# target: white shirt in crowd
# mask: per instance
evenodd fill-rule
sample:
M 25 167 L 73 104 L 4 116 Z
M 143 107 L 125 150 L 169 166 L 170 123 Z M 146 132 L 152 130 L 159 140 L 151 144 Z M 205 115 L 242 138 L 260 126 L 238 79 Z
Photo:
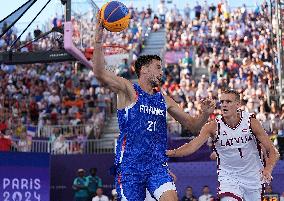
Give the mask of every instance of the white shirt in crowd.
M 109 201 L 108 197 L 104 195 L 100 196 L 102 197 L 96 196 L 91 200 L 94 201 Z
M 211 196 L 213 195 L 209 194 L 207 195 L 203 195 L 199 197 L 198 201 L 209 201 Z

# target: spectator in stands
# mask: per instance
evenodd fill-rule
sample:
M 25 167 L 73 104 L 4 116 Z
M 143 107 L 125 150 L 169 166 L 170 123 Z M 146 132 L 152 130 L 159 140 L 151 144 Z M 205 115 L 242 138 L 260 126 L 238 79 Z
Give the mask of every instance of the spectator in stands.
M 97 168 L 91 168 L 90 170 L 90 174 L 88 177 L 87 175 L 88 185 L 89 201 L 92 201 L 92 198 L 95 197 L 97 189 L 102 187 L 102 182 L 101 178 L 100 178 L 96 175 L 97 171 Z
M 284 191 L 283 191 L 280 197 L 280 201 L 284 201 Z
M 0 130 L 0 151 L 10 151 L 12 147 L 13 143 L 10 138 L 6 137 Z
M 59 137 L 55 139 L 55 140 L 51 146 L 52 146 L 52 153 L 59 154 L 67 154 L 69 152 L 68 147 L 69 147 L 65 137 L 62 135 L 59 136 Z
M 190 20 L 190 15 L 191 9 L 188 3 L 187 3 L 185 7 L 184 8 L 184 16 L 186 21 Z
M 24 152 L 30 152 L 31 150 L 32 141 L 31 143 L 31 137 L 29 137 L 25 131 L 20 135 L 20 141 L 19 139 L 17 144 L 16 148 L 17 146 L 17 151 Z
M 193 194 L 192 187 L 190 186 L 189 185 L 186 189 L 185 195 L 183 196 L 181 201 L 197 201 L 197 200 Z
M 148 4 L 148 8 L 146 9 L 148 17 L 149 18 L 151 18 L 153 10 L 152 9 L 150 4 Z
M 83 152 L 82 144 L 79 142 L 75 140 L 76 141 L 72 141 L 71 146 L 71 153 L 74 154 L 82 154 Z
M 43 32 L 39 29 L 38 24 L 36 28 L 34 31 L 34 36 L 35 38 L 39 37 L 42 33 Z
M 113 189 L 111 193 L 112 195 L 111 201 L 117 201 L 117 194 L 116 189 Z
M 202 8 L 198 1 L 196 1 L 196 6 L 194 7 L 195 13 L 195 18 L 199 19 L 200 17 Z
M 91 200 L 94 201 L 109 201 L 109 198 L 105 195 L 103 195 L 103 190 L 100 186 L 98 189 L 97 187 L 96 193 L 97 195 Z
M 160 24 L 158 16 L 155 15 L 153 19 L 153 31 L 155 32 L 159 30 L 160 28 Z
M 165 22 L 165 16 L 168 10 L 166 5 L 165 0 L 160 0 L 160 3 L 158 5 L 158 11 L 159 17 L 161 21 L 162 26 L 164 26 Z
M 103 128 L 104 124 L 104 112 L 100 110 L 99 106 L 98 108 L 97 106 L 94 110 L 92 117 L 92 122 L 96 125 L 97 125 L 95 129 L 95 138 L 98 139 L 100 138 Z
M 88 182 L 86 177 L 85 176 L 85 170 L 83 169 L 78 169 L 77 173 L 78 175 L 79 176 L 75 178 L 73 182 L 73 186 L 72 187 L 75 192 L 74 199 L 75 197 L 75 201 L 88 201 Z
M 192 63 L 193 63 L 192 59 L 189 55 L 189 53 L 190 52 L 186 51 L 184 56 L 179 62 L 180 67 L 182 68 L 181 72 L 182 74 L 182 71 L 186 71 L 186 74 L 191 75 L 192 71 Z
M 208 186 L 206 185 L 205 185 L 202 190 L 202 194 L 203 193 L 199 198 L 198 201 L 206 201 L 210 200 L 210 199 L 212 195 L 210 194 L 210 190 Z
M 125 58 L 123 59 L 123 63 L 119 65 L 117 71 L 118 69 L 117 73 L 118 75 L 127 79 L 130 79 L 130 70 L 128 62 L 128 60 L 129 59 Z

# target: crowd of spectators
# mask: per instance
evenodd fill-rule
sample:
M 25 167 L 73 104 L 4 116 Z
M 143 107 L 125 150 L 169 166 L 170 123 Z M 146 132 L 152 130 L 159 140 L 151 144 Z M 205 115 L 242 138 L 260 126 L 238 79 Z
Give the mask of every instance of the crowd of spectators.
M 261 121 L 267 133 L 273 136 L 284 134 L 284 103 L 279 103 L 279 96 L 274 96 L 277 81 L 278 70 L 275 64 L 276 49 L 275 42 L 274 16 L 270 19 L 270 9 L 266 2 L 249 10 L 245 5 L 237 8 L 231 8 L 227 1 L 220 1 L 218 4 L 204 5 L 197 3 L 192 10 L 188 5 L 182 10 L 178 10 L 175 6 L 165 12 L 167 35 L 167 52 L 176 55 L 183 53 L 179 61 L 172 63 L 166 63 L 164 73 L 164 83 L 162 90 L 173 97 L 180 105 L 184 110 L 192 115 L 197 115 L 200 111 L 199 100 L 207 97 L 211 97 L 217 100 L 220 95 L 222 88 L 227 87 L 233 88 L 240 92 L 243 103 L 243 109 L 257 114 L 256 118 Z M 193 66 L 197 69 L 202 68 L 209 72 L 205 74 L 199 78 L 192 76 Z M 211 119 L 221 112 L 216 109 Z M 183 131 L 184 136 L 192 135 L 187 131 Z
M 14 142 L 13 144 L 7 143 L 3 149 L 4 150 L 12 148 L 19 150 L 31 150 L 31 143 L 30 141 L 32 137 L 47 137 L 52 145 L 52 149 L 55 153 L 59 153 L 74 152 L 82 153 L 82 142 L 86 139 L 97 139 L 101 138 L 104 124 L 114 110 L 116 102 L 114 95 L 110 90 L 100 85 L 95 78 L 91 70 L 79 64 L 70 62 L 63 62 L 61 63 L 50 63 L 44 64 L 40 63 L 32 64 L 11 65 L 1 64 L 0 69 L 0 133 L 4 134 L 8 141 Z M 130 67 L 131 61 L 136 59 L 142 47 L 144 35 L 151 18 L 151 9 L 146 12 L 130 7 L 130 11 L 132 17 L 129 28 L 119 33 L 106 32 L 104 36 L 104 45 L 118 45 L 126 49 L 128 56 L 131 49 L 131 57 L 119 61 L 118 69 L 117 73 L 126 77 L 131 75 Z M 37 26 L 33 33 L 28 33 L 22 41 L 20 39 L 13 50 L 24 52 L 33 52 L 45 50 L 57 50 L 62 48 L 63 43 L 61 33 L 54 33 L 47 35 L 35 42 L 29 43 L 23 48 L 16 50 L 19 46 L 24 44 L 32 39 L 43 35 L 43 31 Z M 85 14 L 72 17 L 72 22 L 75 30 L 73 38 L 76 45 L 84 51 L 86 49 L 92 46 L 92 36 L 95 26 L 92 24 L 95 20 L 94 15 Z M 0 52 L 7 51 L 19 33 L 13 26 L 0 40 Z M 50 22 L 49 29 L 54 28 L 60 28 L 63 24 L 63 17 L 56 16 Z M 67 147 L 65 140 L 76 139 L 77 145 Z M 20 148 L 21 138 L 28 138 L 25 148 Z M 2 31 L 6 30 L 7 24 L 3 24 Z M 60 137 L 62 133 L 65 137 Z
M 137 57 L 143 45 L 143 37 L 150 26 L 160 23 L 167 28 L 167 41 L 166 48 L 168 52 L 183 52 L 182 56 L 177 63 L 165 63 L 163 91 L 173 97 L 185 111 L 192 115 L 198 115 L 200 111 L 199 100 L 209 96 L 216 99 L 220 96 L 221 89 L 228 86 L 237 89 L 241 94 L 244 110 L 255 113 L 268 133 L 274 136 L 283 135 L 284 125 L 284 104 L 279 102 L 277 96 L 272 96 L 278 77 L 275 62 L 275 41 L 273 25 L 275 20 L 271 19 L 268 6 L 266 2 L 250 10 L 244 5 L 238 8 L 231 8 L 227 1 L 221 1 L 217 4 L 201 5 L 197 2 L 192 10 L 188 4 L 182 11 L 175 6 L 170 10 L 162 0 L 158 7 L 158 12 L 155 16 L 150 6 L 140 11 L 130 6 L 130 10 L 132 18 L 129 29 L 119 33 L 106 32 L 104 39 L 104 45 L 120 45 L 132 51 L 131 58 L 125 59 L 118 67 L 117 73 L 126 77 L 131 76 L 130 67 Z M 114 94 L 104 87 L 99 86 L 91 71 L 82 66 L 67 62 L 62 63 L 13 65 L 1 65 L 0 74 L 0 132 L 8 134 L 12 133 L 18 137 L 22 134 L 28 133 L 29 126 L 34 125 L 39 129 L 45 126 L 68 125 L 76 126 L 81 125 L 97 125 L 87 127 L 81 133 L 91 138 L 100 138 L 105 121 L 114 109 L 115 101 Z M 57 34 L 48 36 L 21 49 L 23 51 L 49 50 L 55 46 L 59 49 L 61 44 Z M 81 29 L 93 23 L 94 15 L 86 19 L 81 16 L 76 16 L 72 19 L 75 29 L 74 38 L 83 33 Z M 11 29 L 0 40 L 0 51 L 6 51 L 18 34 Z M 209 76 L 205 75 L 198 79 L 192 75 L 193 67 L 207 69 Z M 79 46 L 84 49 L 88 48 L 92 39 L 82 35 L 83 40 L 77 40 Z M 59 28 L 62 24 L 62 18 L 56 17 L 52 21 L 52 26 Z M 34 31 L 34 37 L 41 35 L 42 31 L 37 27 Z M 180 133 L 179 128 L 168 128 L 172 132 Z M 193 135 L 186 131 L 182 130 L 182 136 Z M 211 117 L 212 119 L 220 112 L 217 108 Z M 57 131 L 50 130 L 47 135 L 55 135 Z M 32 39 L 31 32 L 24 41 Z M 174 123 L 169 125 L 174 127 Z
M 158 12 L 155 16 L 150 6 L 140 11 L 136 8 L 130 7 L 132 18 L 129 29 L 119 33 L 108 32 L 104 37 L 104 45 L 119 45 L 132 52 L 131 57 L 120 64 L 117 73 L 126 77 L 131 76 L 131 61 L 135 61 L 143 46 L 143 37 L 146 33 L 147 28 L 151 26 L 156 30 L 165 25 L 167 32 L 167 38 L 166 51 L 183 52 L 182 57 L 177 63 L 165 63 L 162 91 L 170 95 L 188 113 L 193 116 L 199 114 L 200 110 L 199 100 L 208 97 L 216 99 L 220 96 L 222 88 L 227 87 L 235 88 L 240 92 L 243 103 L 243 110 L 256 113 L 256 118 L 260 120 L 265 129 L 272 137 L 284 135 L 284 103 L 280 103 L 277 97 L 271 96 L 271 91 L 275 90 L 275 83 L 278 79 L 275 61 L 276 48 L 272 45 L 275 41 L 273 29 L 273 21 L 270 17 L 268 5 L 264 3 L 251 10 L 243 6 L 239 8 L 231 8 L 227 1 L 221 1 L 217 4 L 205 5 L 196 4 L 192 10 L 188 4 L 182 11 L 175 6 L 171 9 L 167 9 L 166 4 L 162 2 L 158 7 Z M 19 151 L 27 152 L 31 150 L 32 138 L 37 131 L 28 129 L 32 126 L 41 129 L 48 129 L 47 136 L 52 146 L 50 152 L 62 154 L 71 153 L 83 153 L 87 139 L 96 139 L 100 138 L 105 121 L 115 109 L 115 101 L 114 94 L 107 89 L 99 85 L 91 71 L 86 69 L 82 66 L 68 62 L 62 63 L 11 65 L 1 64 L 0 69 L 0 151 L 8 151 L 13 148 Z M 99 200 L 116 200 L 116 194 L 110 199 L 103 195 L 102 182 L 100 178 L 95 175 L 95 169 L 90 170 L 90 176 L 85 176 L 85 170 L 79 169 L 73 184 L 75 198 L 93 201 Z M 20 50 L 31 52 L 41 50 L 57 49 L 61 47 L 62 43 L 57 35 L 51 35 L 30 44 Z M 192 187 L 188 187 L 181 201 L 208 200 L 216 199 L 211 195 L 208 185 L 202 189 L 202 195 L 198 198 L 194 196 Z M 7 51 L 9 46 L 15 39 L 17 34 L 12 28 L 0 40 L 0 52 Z M 82 26 L 73 17 L 73 23 L 75 27 L 75 37 L 81 34 L 80 29 L 91 25 L 93 19 L 81 20 Z M 194 68 L 206 68 L 210 74 L 202 76 L 198 81 L 192 74 Z M 83 43 L 77 38 L 77 45 L 84 49 L 91 46 L 91 38 L 84 38 Z M 180 137 L 180 131 L 175 124 L 169 124 L 169 132 L 176 132 Z M 56 17 L 51 21 L 54 27 L 62 25 L 62 19 Z M 30 32 L 24 41 L 19 41 L 17 46 L 34 38 Z M 181 136 L 195 136 L 196 133 L 190 133 L 186 130 L 182 130 Z M 34 37 L 40 36 L 43 32 L 37 27 L 34 31 Z M 210 118 L 214 119 L 220 112 L 218 107 Z M 71 145 L 67 143 L 67 139 L 76 139 Z M 73 127 L 62 132 L 62 126 Z M 267 194 L 272 193 L 268 186 Z M 52 126 L 51 130 L 45 126 Z M 79 126 L 84 126 L 83 130 Z

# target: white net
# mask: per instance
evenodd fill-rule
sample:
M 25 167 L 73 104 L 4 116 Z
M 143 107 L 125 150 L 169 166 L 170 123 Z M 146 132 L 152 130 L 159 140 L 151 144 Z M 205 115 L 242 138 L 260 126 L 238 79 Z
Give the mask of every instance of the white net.
M 124 65 L 125 61 L 128 62 L 129 56 L 128 50 L 123 47 L 117 46 L 104 46 L 104 50 L 105 60 L 108 70 L 109 70 L 118 74 L 119 68 L 119 66 Z

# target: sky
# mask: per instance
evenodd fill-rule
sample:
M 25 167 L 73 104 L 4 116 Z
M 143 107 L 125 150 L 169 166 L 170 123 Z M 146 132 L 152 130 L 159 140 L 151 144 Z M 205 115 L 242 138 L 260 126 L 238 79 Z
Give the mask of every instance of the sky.
M 49 19 L 53 18 L 56 13 L 62 15 L 64 12 L 64 6 L 62 5 L 60 0 L 51 0 L 51 1 L 38 17 L 32 25 L 30 30 L 33 30 L 38 24 L 40 29 L 42 24 L 50 21 Z M 17 30 L 20 31 L 24 29 L 37 13 L 44 5 L 48 0 L 37 0 L 37 1 L 16 24 Z M 0 21 L 23 4 L 29 0 L 3 0 L 2 4 L 0 8 Z M 126 5 L 130 5 L 131 4 L 138 8 L 145 7 L 149 4 L 155 10 L 160 0 L 119 0 Z M 233 7 L 241 6 L 244 2 L 248 6 L 255 6 L 256 2 L 260 4 L 264 0 L 228 0 L 229 4 Z M 168 4 L 168 6 L 173 6 L 171 5 L 176 4 L 178 8 L 182 9 L 185 4 L 189 3 L 190 7 L 194 7 L 196 0 L 172 0 L 173 4 Z M 85 5 L 84 2 L 87 2 L 89 0 L 72 0 L 72 2 L 75 2 L 74 7 Z M 105 0 L 94 0 L 100 8 L 107 1 Z M 208 4 L 219 2 L 218 0 L 207 0 Z M 197 1 L 203 4 L 204 0 Z

